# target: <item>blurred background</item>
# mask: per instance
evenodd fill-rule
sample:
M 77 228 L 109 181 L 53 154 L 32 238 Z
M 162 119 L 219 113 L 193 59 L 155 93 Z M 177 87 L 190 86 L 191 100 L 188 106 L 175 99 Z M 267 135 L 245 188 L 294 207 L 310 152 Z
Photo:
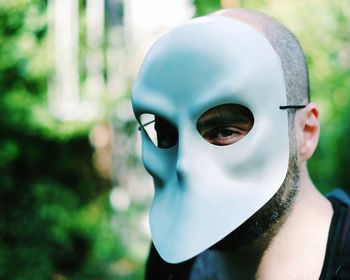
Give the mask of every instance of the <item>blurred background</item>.
M 0 279 L 142 279 L 144 266 L 149 246 L 148 209 L 153 191 L 151 181 L 142 167 L 139 159 L 140 143 L 129 100 L 132 85 L 143 57 L 152 42 L 166 31 L 190 18 L 221 8 L 238 7 L 254 8 L 269 13 L 286 25 L 296 34 L 305 50 L 310 69 L 312 99 L 320 105 L 322 128 L 320 145 L 309 165 L 312 178 L 323 194 L 337 187 L 350 188 L 350 173 L 347 169 L 350 165 L 350 124 L 348 115 L 350 80 L 350 2 L 346 0 L 329 1 L 325 0 L 294 1 L 280 0 L 171 0 L 0 0 L 0 254 Z

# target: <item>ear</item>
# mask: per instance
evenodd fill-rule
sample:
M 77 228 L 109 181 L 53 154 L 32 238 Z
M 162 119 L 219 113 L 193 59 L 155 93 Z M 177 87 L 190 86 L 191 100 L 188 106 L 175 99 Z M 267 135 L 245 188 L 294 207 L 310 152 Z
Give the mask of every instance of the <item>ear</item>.
M 309 103 L 304 109 L 300 111 L 300 118 L 298 118 L 299 128 L 301 128 L 299 136 L 301 136 L 299 141 L 300 155 L 300 160 L 305 161 L 309 159 L 312 155 L 316 149 L 318 143 L 320 131 L 319 116 L 319 112 L 317 106 L 313 103 Z

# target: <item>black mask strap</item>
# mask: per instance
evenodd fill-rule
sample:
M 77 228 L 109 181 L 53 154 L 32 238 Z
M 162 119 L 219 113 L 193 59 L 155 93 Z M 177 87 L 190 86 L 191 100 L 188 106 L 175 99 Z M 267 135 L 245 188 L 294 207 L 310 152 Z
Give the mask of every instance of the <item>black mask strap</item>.
M 283 110 L 288 109 L 301 109 L 306 107 L 308 105 L 288 105 L 284 106 L 279 106 L 279 109 Z

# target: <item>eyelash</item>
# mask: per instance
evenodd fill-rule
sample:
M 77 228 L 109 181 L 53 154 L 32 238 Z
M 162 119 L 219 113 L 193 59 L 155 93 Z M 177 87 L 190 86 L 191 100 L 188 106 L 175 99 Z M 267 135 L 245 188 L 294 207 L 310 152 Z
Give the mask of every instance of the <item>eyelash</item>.
M 222 127 L 213 129 L 208 131 L 204 133 L 203 132 L 203 137 L 206 138 L 211 139 L 220 137 L 227 138 L 232 136 L 232 134 L 241 135 L 242 133 L 242 131 L 240 129 L 232 127 L 226 126 L 228 127 Z M 231 133 L 231 135 L 227 136 L 217 136 L 213 137 L 211 136 L 216 135 L 220 132 L 222 132 L 223 131 L 230 131 Z

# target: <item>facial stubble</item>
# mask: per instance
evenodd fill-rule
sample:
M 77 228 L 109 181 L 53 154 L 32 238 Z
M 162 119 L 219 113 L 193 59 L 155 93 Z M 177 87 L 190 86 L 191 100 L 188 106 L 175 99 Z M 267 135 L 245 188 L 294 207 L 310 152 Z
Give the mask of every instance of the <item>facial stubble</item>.
M 296 156 L 290 155 L 289 164 L 287 174 L 281 186 L 274 196 L 257 212 L 246 221 L 239 227 L 210 248 L 222 251 L 232 250 L 246 245 L 263 241 L 267 245 L 271 239 L 275 236 L 287 217 L 293 205 L 298 192 L 300 182 L 299 175 L 299 169 L 297 165 L 297 160 Z

